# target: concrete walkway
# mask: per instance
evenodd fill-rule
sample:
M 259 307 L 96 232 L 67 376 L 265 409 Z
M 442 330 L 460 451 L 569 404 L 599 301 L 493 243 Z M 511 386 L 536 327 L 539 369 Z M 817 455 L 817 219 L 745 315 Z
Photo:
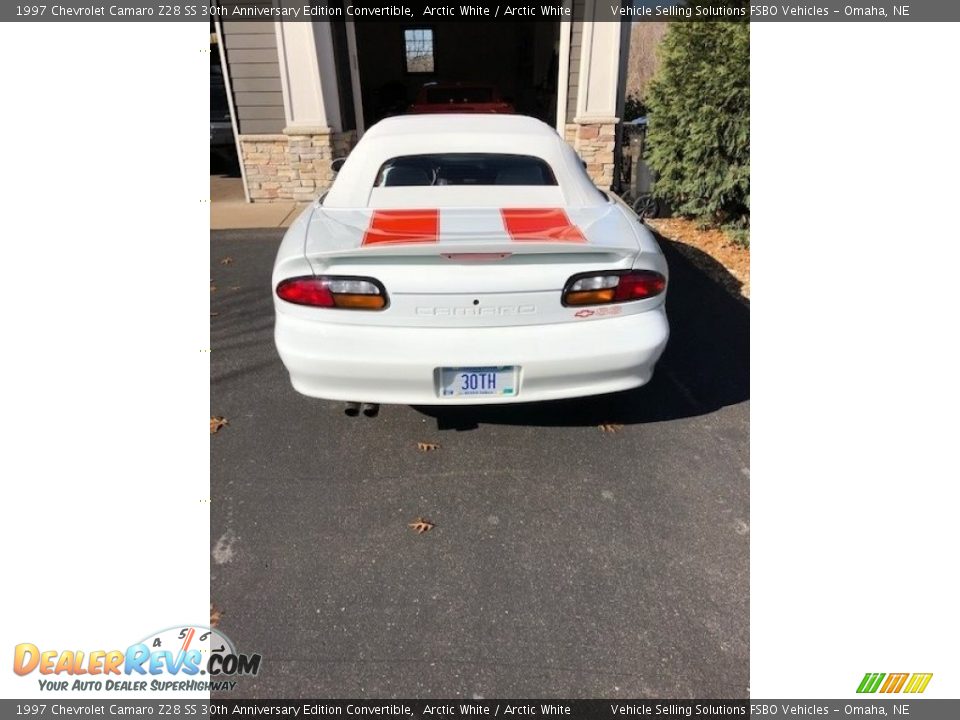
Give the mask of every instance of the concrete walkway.
M 300 213 L 309 203 L 288 201 L 259 203 L 247 203 L 244 196 L 242 178 L 223 175 L 210 175 L 210 225 L 212 230 L 242 229 L 249 228 L 280 228 L 289 226 Z

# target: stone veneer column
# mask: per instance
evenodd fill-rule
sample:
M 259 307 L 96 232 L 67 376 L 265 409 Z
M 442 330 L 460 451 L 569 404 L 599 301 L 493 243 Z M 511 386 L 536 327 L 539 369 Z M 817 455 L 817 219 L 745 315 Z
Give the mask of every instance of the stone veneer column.
M 565 140 L 572 145 L 586 165 L 587 172 L 596 185 L 608 190 L 614 182 L 614 171 L 615 136 L 618 119 L 612 118 L 606 122 L 575 122 L 566 126 Z
M 328 128 L 286 128 L 283 134 L 271 135 L 240 135 L 241 148 L 251 200 L 255 202 L 284 201 L 310 201 L 326 190 L 332 182 L 334 173 L 329 166 L 335 157 L 344 157 L 356 141 L 356 131 L 336 132 Z
M 271 135 L 240 135 L 241 152 L 250 198 L 254 201 L 310 201 L 328 188 L 334 177 L 330 165 L 335 157 L 345 156 L 356 141 L 356 131 L 342 131 L 332 36 L 329 22 L 302 22 L 286 23 L 277 21 L 275 25 L 286 125 L 282 133 Z M 285 6 L 290 0 L 282 0 Z
M 583 26 L 576 111 L 573 123 L 566 126 L 566 138 L 586 163 L 588 174 L 599 187 L 609 189 L 614 179 L 614 156 L 617 126 L 620 120 L 617 116 L 621 66 L 622 29 L 620 22 L 602 21 L 604 9 L 597 0 L 586 0 Z

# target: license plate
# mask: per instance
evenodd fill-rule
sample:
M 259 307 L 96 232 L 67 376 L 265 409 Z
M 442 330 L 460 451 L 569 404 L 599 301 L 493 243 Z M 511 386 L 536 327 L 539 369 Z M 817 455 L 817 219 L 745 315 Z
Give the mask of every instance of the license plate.
M 517 366 L 501 366 L 497 367 L 441 368 L 440 373 L 441 386 L 440 393 L 442 397 L 469 396 L 511 396 L 517 394 Z

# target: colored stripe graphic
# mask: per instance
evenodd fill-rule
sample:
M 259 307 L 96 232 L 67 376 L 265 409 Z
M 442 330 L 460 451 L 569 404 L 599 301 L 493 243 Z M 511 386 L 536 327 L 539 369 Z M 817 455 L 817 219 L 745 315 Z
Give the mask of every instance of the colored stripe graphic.
M 885 673 L 866 673 L 861 683 L 856 692 L 859 693 L 872 693 L 876 692 L 885 676 Z
M 585 243 L 586 239 L 577 226 L 573 225 L 563 209 L 537 209 L 505 209 L 501 210 L 504 226 L 513 241 L 544 241 Z
M 933 674 L 931 673 L 914 673 L 911 677 L 904 691 L 906 693 L 923 693 L 932 678 Z
M 891 673 L 878 692 L 885 693 L 897 693 L 901 690 L 909 675 L 909 673 Z
M 437 210 L 420 209 L 422 210 L 375 210 L 361 245 L 413 243 L 436 243 L 438 239 L 439 219 Z
M 881 673 L 866 673 L 856 691 L 858 693 L 873 693 L 877 692 L 889 694 L 902 692 L 907 693 L 923 693 L 932 678 L 933 673 L 892 673 L 888 675 Z

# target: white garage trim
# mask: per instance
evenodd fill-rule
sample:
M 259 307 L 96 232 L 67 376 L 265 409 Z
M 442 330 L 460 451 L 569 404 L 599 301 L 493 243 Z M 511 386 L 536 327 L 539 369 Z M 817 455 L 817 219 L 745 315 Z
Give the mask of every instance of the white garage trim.
M 556 123 L 557 132 L 563 137 L 565 133 L 569 90 L 569 72 L 571 36 L 573 21 L 560 21 L 558 57 L 557 104 Z M 563 7 L 572 13 L 572 0 L 564 0 Z
M 574 121 L 581 124 L 594 123 L 617 123 L 617 93 L 619 81 L 621 36 L 621 22 L 594 20 L 603 10 L 598 7 L 596 0 L 586 0 L 586 12 L 583 27 L 576 116 Z
M 275 27 L 286 123 L 286 129 L 294 131 L 341 130 L 340 113 L 332 38 L 329 23 L 319 22 L 289 22 L 275 21 Z
M 358 63 L 357 45 L 354 21 L 348 18 L 345 23 L 349 64 L 352 88 L 353 104 L 356 131 L 358 141 L 365 131 L 362 101 L 362 95 Z

